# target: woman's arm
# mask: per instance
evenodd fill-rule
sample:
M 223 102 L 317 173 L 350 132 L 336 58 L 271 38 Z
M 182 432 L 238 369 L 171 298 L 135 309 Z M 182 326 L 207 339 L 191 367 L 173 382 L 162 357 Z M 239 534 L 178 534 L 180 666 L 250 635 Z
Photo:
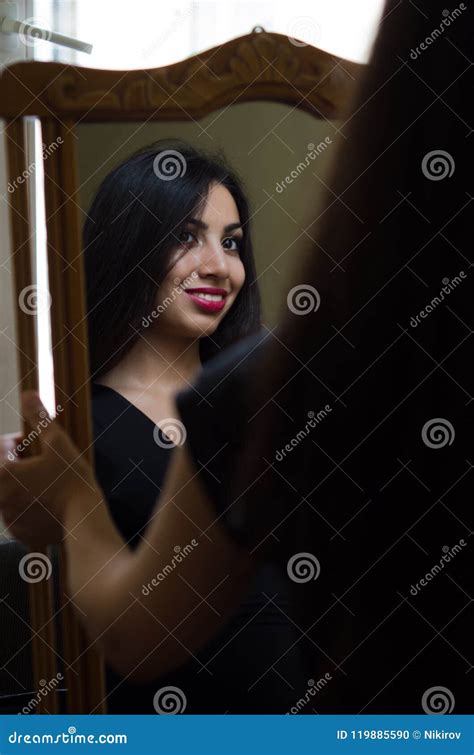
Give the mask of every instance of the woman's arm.
M 68 584 L 71 600 L 84 614 L 82 620 L 92 641 L 98 641 L 108 662 L 121 674 L 138 681 L 155 678 L 191 658 L 196 650 L 210 639 L 242 596 L 247 587 L 252 565 L 251 556 L 232 542 L 216 517 L 212 504 L 205 493 L 186 447 L 177 448 L 174 452 L 163 490 L 141 544 L 134 552 L 130 551 L 112 521 L 92 472 L 66 434 L 54 422 L 41 434 L 43 453 L 39 457 L 6 465 L 0 474 L 0 508 L 9 513 L 6 522 L 15 535 L 14 514 L 22 519 L 14 505 L 15 496 L 21 496 L 21 509 L 27 513 L 28 501 L 37 500 L 63 522 L 68 568 Z M 31 406 L 34 395 L 25 400 L 25 415 L 32 426 L 36 425 L 42 405 Z

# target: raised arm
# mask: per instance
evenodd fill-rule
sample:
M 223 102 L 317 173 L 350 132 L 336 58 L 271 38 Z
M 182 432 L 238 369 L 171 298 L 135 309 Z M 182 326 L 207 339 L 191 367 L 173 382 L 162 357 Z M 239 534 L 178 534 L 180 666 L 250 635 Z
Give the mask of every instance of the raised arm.
M 206 494 L 186 446 L 174 450 L 163 490 L 141 544 L 134 552 L 130 551 L 110 517 L 101 492 L 91 470 L 63 430 L 53 421 L 41 434 L 43 452 L 40 456 L 19 462 L 7 462 L 0 472 L 0 506 L 11 532 L 27 543 L 38 535 L 29 528 L 29 512 L 41 506 L 45 520 L 51 516 L 63 523 L 68 566 L 68 586 L 71 599 L 80 610 L 81 618 L 92 641 L 98 642 L 109 664 L 119 673 L 139 681 L 155 678 L 184 662 L 215 633 L 245 592 L 252 569 L 252 560 L 248 552 L 235 545 L 216 516 L 212 503 Z M 24 394 L 24 414 L 34 428 L 43 409 L 35 394 Z

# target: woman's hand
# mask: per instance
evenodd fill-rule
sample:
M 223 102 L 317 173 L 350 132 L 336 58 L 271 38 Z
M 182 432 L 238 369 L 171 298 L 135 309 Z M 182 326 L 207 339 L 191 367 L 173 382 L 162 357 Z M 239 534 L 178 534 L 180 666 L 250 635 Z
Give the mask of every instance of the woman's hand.
M 50 419 L 36 392 L 27 392 L 22 395 L 23 416 L 40 439 L 42 452 L 39 456 L 12 461 L 0 460 L 0 510 L 7 528 L 14 537 L 31 547 L 39 547 L 61 541 L 63 534 L 63 515 L 68 501 L 73 497 L 89 495 L 93 492 L 100 492 L 91 467 L 56 420 Z

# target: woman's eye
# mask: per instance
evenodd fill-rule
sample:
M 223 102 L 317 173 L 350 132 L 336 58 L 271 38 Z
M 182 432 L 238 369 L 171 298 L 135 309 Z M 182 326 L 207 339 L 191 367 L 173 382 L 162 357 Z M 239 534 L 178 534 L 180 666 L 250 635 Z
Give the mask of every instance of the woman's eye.
M 229 237 L 225 239 L 224 238 L 223 243 L 224 247 L 232 251 L 241 251 L 242 245 L 242 237 Z
M 197 241 L 196 237 L 192 232 L 188 231 L 184 231 L 180 234 L 179 239 L 179 241 L 184 244 L 187 245 Z

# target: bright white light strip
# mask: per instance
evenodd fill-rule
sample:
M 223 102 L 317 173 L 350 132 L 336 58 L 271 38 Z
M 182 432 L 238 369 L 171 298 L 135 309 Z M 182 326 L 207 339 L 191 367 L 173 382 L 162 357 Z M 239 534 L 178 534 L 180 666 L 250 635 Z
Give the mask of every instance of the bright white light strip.
M 35 184 L 35 233 L 34 237 L 36 270 L 36 282 L 40 291 L 49 290 L 47 257 L 46 219 L 44 197 L 44 169 L 42 155 L 41 125 L 38 119 L 35 119 L 34 142 L 35 166 L 34 178 Z M 40 396 L 46 408 L 50 414 L 55 414 L 55 397 L 50 318 L 50 312 L 45 308 L 39 307 L 36 320 L 37 330 L 39 384 Z
M 296 38 L 313 46 L 347 59 L 362 63 L 368 62 L 384 6 L 384 0 L 317 0 L 240 0 L 196 0 L 173 0 L 167 3 L 158 3 L 154 0 L 135 0 L 133 12 L 124 19 L 124 14 L 117 11 L 116 0 L 83 0 L 76 4 L 75 30 L 82 37 L 94 39 L 94 49 L 87 65 L 100 68 L 132 69 L 167 65 L 223 43 L 227 40 L 247 34 L 258 24 L 269 31 Z M 66 52 L 58 51 L 59 59 L 71 60 Z

